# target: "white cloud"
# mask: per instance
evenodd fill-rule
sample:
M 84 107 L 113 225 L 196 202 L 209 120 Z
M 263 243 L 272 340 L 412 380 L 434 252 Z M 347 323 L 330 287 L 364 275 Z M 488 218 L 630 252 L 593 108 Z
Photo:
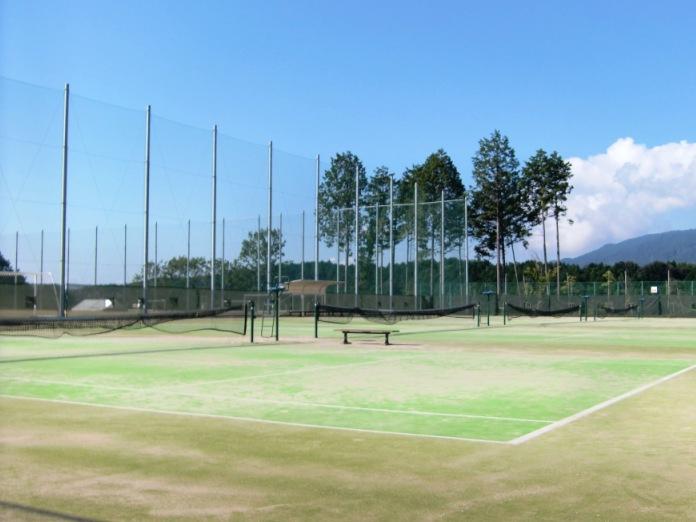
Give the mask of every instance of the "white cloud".
M 561 228 L 562 257 L 570 257 L 584 253 L 608 242 L 616 242 L 642 234 L 660 231 L 669 228 L 669 217 L 676 212 L 687 212 L 694 216 L 694 223 L 696 227 L 696 143 L 680 142 L 651 147 L 635 143 L 632 138 L 620 138 L 603 153 L 585 158 L 572 157 L 568 160 L 572 164 L 574 189 L 568 201 L 568 217 L 574 221 L 574 225 L 563 224 Z M 531 242 L 532 255 L 542 252 L 540 233 L 535 235 Z M 548 235 L 550 252 L 555 252 L 555 234 L 553 224 L 549 221 Z

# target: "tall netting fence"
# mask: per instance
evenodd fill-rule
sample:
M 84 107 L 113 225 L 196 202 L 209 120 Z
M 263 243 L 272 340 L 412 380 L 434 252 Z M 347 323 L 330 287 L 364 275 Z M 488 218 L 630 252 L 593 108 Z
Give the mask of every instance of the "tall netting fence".
M 326 224 L 317 237 L 315 221 L 317 170 L 322 176 L 330 166 L 330 159 L 295 155 L 270 143 L 258 144 L 234 138 L 212 124 L 206 130 L 174 121 L 144 108 L 133 110 L 73 94 L 69 96 L 64 306 L 69 315 L 102 313 L 141 314 L 147 285 L 147 309 L 159 313 L 214 310 L 241 306 L 250 294 L 265 294 L 272 287 L 302 278 L 336 282 L 321 296 L 282 294 L 279 307 L 282 313 L 310 313 L 315 300 L 333 306 L 410 311 L 448 309 L 482 301 L 496 285 L 468 277 L 475 244 L 467 235 L 467 200 L 402 190 L 390 201 L 387 192 L 362 198 L 358 210 L 349 200 L 343 208 L 319 208 L 319 215 Z M 57 315 L 61 303 L 56 296 L 61 280 L 61 213 L 65 92 L 0 78 L 0 251 L 9 264 L 0 278 L 0 313 L 15 316 Z M 645 315 L 695 316 L 694 283 L 689 281 L 650 282 L 620 281 L 586 283 L 565 279 L 557 289 L 555 283 L 528 282 L 522 272 L 513 278 L 508 270 L 501 295 L 491 301 L 498 312 L 506 301 L 518 307 L 553 310 L 570 307 L 586 299 L 592 311 L 609 316 L 641 303 Z M 146 156 L 149 160 L 149 203 L 146 235 L 145 204 Z M 268 203 L 272 173 L 272 208 Z

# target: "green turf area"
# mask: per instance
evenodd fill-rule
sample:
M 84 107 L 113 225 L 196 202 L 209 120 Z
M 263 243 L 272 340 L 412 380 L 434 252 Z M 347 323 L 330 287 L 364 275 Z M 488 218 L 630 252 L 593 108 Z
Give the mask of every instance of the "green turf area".
M 193 480 L 190 469 L 177 472 L 176 461 L 190 467 L 188 452 L 202 457 L 194 466 L 203 482 L 212 480 L 218 459 L 228 451 L 238 455 L 245 447 L 254 457 L 250 462 L 240 455 L 239 470 L 243 475 L 255 470 L 259 478 L 250 482 L 254 498 L 273 498 L 286 504 L 294 518 L 326 518 L 331 510 L 303 507 L 314 484 L 312 468 L 320 474 L 329 461 L 351 475 L 336 481 L 358 484 L 365 470 L 362 444 L 385 467 L 393 459 L 416 459 L 437 489 L 453 478 L 447 462 L 442 470 L 426 456 L 441 452 L 456 460 L 475 454 L 471 476 L 487 476 L 497 455 L 527 470 L 531 464 L 520 455 L 573 453 L 590 441 L 577 439 L 579 429 L 602 441 L 614 437 L 654 444 L 654 427 L 636 404 L 685 382 L 692 384 L 691 397 L 672 396 L 672 412 L 688 411 L 668 418 L 678 439 L 696 441 L 693 425 L 693 387 L 696 361 L 696 323 L 688 320 L 612 320 L 584 323 L 568 320 L 517 320 L 504 327 L 498 318 L 490 328 L 475 328 L 471 321 L 443 319 L 397 323 L 393 346 L 385 347 L 378 338 L 356 336 L 353 345 L 342 346 L 336 325 L 321 324 L 319 340 L 314 340 L 311 319 L 287 318 L 281 324 L 281 344 L 267 341 L 251 346 L 241 338 L 222 334 L 164 335 L 156 332 L 118 333 L 82 338 L 0 338 L 0 407 L 6 421 L 0 432 L 6 450 L 0 458 L 13 472 L 1 480 L 3 497 L 27 505 L 41 505 L 69 513 L 80 513 L 81 492 L 46 494 L 44 481 L 58 481 L 61 474 L 134 474 L 144 481 L 154 472 L 158 480 L 175 481 L 179 472 Z M 273 491 L 269 483 L 287 465 L 309 489 L 287 499 Z M 130 445 L 161 453 L 167 468 L 134 466 L 126 448 Z M 554 424 L 658 381 L 657 385 L 568 424 Z M 106 491 L 104 506 L 94 502 L 90 515 L 113 518 L 120 501 Z M 30 475 L 41 460 L 49 464 L 51 476 L 35 478 L 43 489 L 32 492 Z M 638 407 L 633 427 L 627 417 L 617 429 L 612 414 Z M 437 502 L 412 507 L 424 516 L 438 514 Z M 486 485 L 483 477 L 465 495 L 471 503 Z M 382 503 L 408 505 L 401 493 L 392 491 Z M 161 516 L 144 505 L 133 517 Z M 488 485 L 504 497 L 506 488 L 504 479 Z M 232 513 L 212 499 L 224 518 Z M 527 441 L 525 437 L 545 427 L 549 430 Z M 350 499 L 336 513 L 350 514 Z M 205 517 L 205 510 L 191 512 L 191 518 Z M 662 449 L 669 452 L 680 445 L 670 443 Z M 398 448 L 416 452 L 410 458 Z M 70 463 L 64 459 L 66 453 L 76 456 Z M 644 452 L 657 451 L 657 446 L 646 446 Z M 271 510 L 278 519 L 283 510 Z M 624 479 L 632 480 L 633 467 Z M 286 446 L 301 443 L 305 449 Z M 261 479 L 267 472 L 269 485 Z

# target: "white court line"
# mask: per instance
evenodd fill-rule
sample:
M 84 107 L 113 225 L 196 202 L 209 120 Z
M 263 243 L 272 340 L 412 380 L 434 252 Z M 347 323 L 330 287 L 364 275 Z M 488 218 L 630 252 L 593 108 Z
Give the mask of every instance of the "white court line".
M 222 400 L 229 399 L 241 402 L 267 403 L 271 404 L 300 406 L 357 411 L 403 414 L 423 416 L 464 418 L 547 424 L 554 422 L 550 420 L 530 419 L 524 418 L 467 414 L 431 412 L 416 410 L 408 410 L 339 405 L 311 402 L 274 399 L 265 399 L 250 397 L 242 397 L 234 395 L 221 395 L 171 391 L 163 390 L 162 394 L 175 396 Z M 10 380 L 32 383 L 79 387 L 120 391 L 134 393 L 140 393 L 144 391 L 158 391 L 162 389 L 136 389 L 125 387 L 86 383 L 82 383 L 18 377 L 5 377 Z
M 398 361 L 425 357 L 426 353 L 412 356 L 387 358 L 361 362 L 332 365 L 305 367 L 292 370 L 254 375 L 245 376 L 199 382 L 200 383 L 184 383 L 156 388 L 154 389 L 158 391 L 187 386 L 194 386 L 251 380 L 269 377 L 288 375 L 292 374 L 319 371 L 345 368 L 350 367 L 362 366 L 394 361 Z
M 693 365 L 663 377 L 600 403 L 582 411 L 524 435 L 516 438 L 509 441 L 510 444 L 517 445 L 524 443 L 556 429 L 567 425 L 591 414 L 606 408 L 621 401 L 639 394 L 651 388 L 683 374 L 696 369 L 696 365 Z
M 147 413 L 173 415 L 226 420 L 250 422 L 283 426 L 306 428 L 313 428 L 383 435 L 393 435 L 420 438 L 452 440 L 481 443 L 509 445 L 508 441 L 497 441 L 493 440 L 440 435 L 424 434 L 345 427 L 269 420 L 256 418 L 189 412 L 143 408 L 139 407 L 96 404 L 86 402 L 28 397 L 8 394 L 0 394 L 0 398 L 24 400 L 83 406 L 98 408 Z

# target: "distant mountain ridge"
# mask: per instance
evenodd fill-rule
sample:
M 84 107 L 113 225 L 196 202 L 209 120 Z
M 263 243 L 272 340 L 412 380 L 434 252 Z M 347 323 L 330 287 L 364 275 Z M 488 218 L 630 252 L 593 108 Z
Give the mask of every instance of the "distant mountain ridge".
M 565 260 L 565 262 L 582 266 L 592 263 L 599 263 L 612 264 L 622 261 L 632 261 L 642 266 L 655 261 L 671 261 L 691 263 L 696 263 L 696 229 L 689 229 L 644 235 L 613 244 L 607 244 L 597 249 L 577 257 Z

